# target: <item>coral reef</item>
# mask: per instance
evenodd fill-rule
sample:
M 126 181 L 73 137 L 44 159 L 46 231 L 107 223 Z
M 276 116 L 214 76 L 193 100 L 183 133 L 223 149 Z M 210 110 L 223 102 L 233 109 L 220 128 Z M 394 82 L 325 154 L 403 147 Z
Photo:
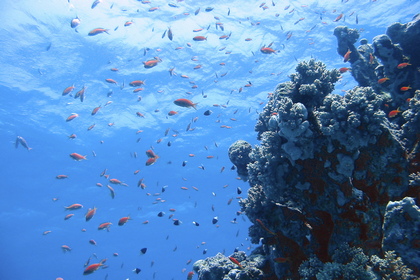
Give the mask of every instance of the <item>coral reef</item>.
M 403 279 L 407 280 L 412 279 L 416 279 L 416 276 L 412 274 L 412 270 L 403 264 L 402 260 L 392 251 L 385 252 L 385 257 L 382 259 L 375 255 L 370 258 L 364 254 L 362 248 L 352 248 L 347 243 L 343 243 L 334 253 L 332 257 L 333 262 L 322 263 L 317 257 L 313 256 L 308 260 L 302 263 L 299 269 L 301 279 L 305 280 L 316 279 L 323 280 L 346 279 L 372 280 L 381 279 Z
M 418 248 L 420 244 L 420 209 L 415 203 L 414 199 L 410 197 L 406 197 L 402 200 L 389 202 L 386 208 L 383 227 L 384 231 L 383 248 L 385 251 L 393 250 L 406 260 L 410 260 L 410 263 L 420 268 L 420 250 L 414 250 L 411 248 Z
M 406 109 L 407 105 L 407 98 L 411 97 L 416 89 L 420 89 L 420 72 L 415 70 L 420 66 L 420 54 L 417 47 L 420 43 L 420 14 L 418 14 L 408 24 L 395 23 L 387 29 L 387 35 L 384 34 L 374 37 L 372 45 L 368 44 L 367 38 L 360 41 L 361 45 L 356 49 L 354 45 L 359 36 L 358 30 L 340 26 L 335 28 L 334 34 L 337 38 L 338 44 L 338 53 L 344 57 L 347 52 L 350 52 L 348 62 L 350 62 L 353 76 L 362 87 L 370 86 L 377 92 L 386 92 L 389 97 L 389 101 L 390 108 L 384 111 L 389 111 L 398 108 Z
M 250 163 L 249 153 L 251 152 L 252 148 L 252 146 L 247 142 L 242 140 L 238 140 L 233 144 L 229 147 L 229 152 L 228 150 L 229 157 L 232 163 L 236 166 L 238 175 L 246 180 L 247 176 L 247 164 Z
M 229 157 L 238 168 L 238 174 L 248 179 L 250 186 L 247 198 L 240 201 L 241 208 L 253 224 L 249 230 L 250 241 L 261 245 L 249 256 L 237 256 L 243 267 L 242 272 L 230 272 L 239 268 L 222 255 L 196 262 L 195 269 L 201 279 L 240 279 L 250 267 L 257 267 L 261 273 L 257 279 L 413 279 L 415 274 L 420 275 L 419 235 L 420 229 L 419 191 L 420 181 L 420 91 L 415 92 L 419 80 L 418 62 L 411 58 L 412 50 L 405 49 L 418 39 L 418 16 L 410 24 L 390 26 L 388 35 L 376 36 L 372 45 L 362 38 L 360 48 L 354 46 L 359 37 L 358 30 L 338 26 L 333 33 L 338 38 L 338 54 L 347 57 L 352 67 L 352 75 L 360 85 L 342 95 L 331 94 L 341 73 L 336 69 L 328 70 L 322 62 L 312 60 L 298 64 L 290 82 L 280 84 L 261 113 L 255 128 L 261 143 L 253 148 L 245 141 L 238 141 L 229 148 Z M 252 266 L 246 261 L 257 256 L 260 263 Z M 390 38 L 405 44 L 394 44 Z M 404 33 L 405 41 L 398 32 Z M 410 89 L 401 89 L 410 84 Z
M 245 252 L 239 251 L 228 257 L 227 257 L 220 253 L 215 256 L 200 260 L 194 263 L 193 269 L 199 274 L 198 279 L 201 280 L 252 280 L 258 280 L 263 279 L 263 271 L 265 264 L 265 259 L 262 255 L 255 253 L 247 258 Z M 236 260 L 238 264 L 235 263 Z

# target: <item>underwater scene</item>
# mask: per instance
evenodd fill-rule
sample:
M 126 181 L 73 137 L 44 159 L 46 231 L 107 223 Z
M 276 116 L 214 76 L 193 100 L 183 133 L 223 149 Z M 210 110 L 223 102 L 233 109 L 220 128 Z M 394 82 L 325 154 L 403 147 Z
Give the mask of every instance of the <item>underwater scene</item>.
M 389 279 L 420 279 L 420 2 L 413 0 L 318 0 L 227 1 L 155 0 L 88 0 L 1 1 L 0 136 L 1 145 L 0 248 L 2 253 L 0 279 L 23 280 L 51 279 L 164 280 Z

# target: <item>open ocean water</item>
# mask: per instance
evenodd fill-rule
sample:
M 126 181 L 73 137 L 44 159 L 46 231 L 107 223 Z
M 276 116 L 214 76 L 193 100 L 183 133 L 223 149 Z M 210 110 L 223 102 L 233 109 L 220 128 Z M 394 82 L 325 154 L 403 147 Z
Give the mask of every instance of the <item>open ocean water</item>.
M 1 173 L 0 218 L 0 245 L 1 251 L 0 280 L 65 279 L 186 279 L 195 261 L 223 252 L 227 255 L 238 249 L 248 253 L 257 246 L 247 240 L 248 228 L 251 224 L 240 211 L 239 199 L 246 196 L 248 184 L 238 178 L 228 157 L 228 148 L 235 141 L 241 139 L 258 145 L 254 128 L 259 113 L 278 83 L 288 81 L 298 62 L 312 58 L 323 61 L 329 69 L 348 66 L 338 54 L 334 28 L 341 25 L 359 29 L 362 37 L 370 41 L 394 22 L 407 23 L 420 9 L 420 2 L 387 0 L 309 1 L 205 1 L 164 1 L 104 0 L 97 3 L 82 0 L 16 1 L 1 1 L 0 135 Z M 357 85 L 349 73 L 344 72 L 333 93 L 340 94 Z M 105 266 L 90 275 L 82 276 L 86 264 L 98 263 L 106 258 Z M 196 108 L 178 106 L 173 102 L 178 99 L 190 100 Z M 89 208 L 98 208 L 92 220 L 86 221 L 85 216 Z M 30 150 L 21 145 L 15 146 L 18 135 L 24 138 Z M 74 153 L 87 157 L 79 162 L 68 155 Z M 106 222 L 112 223 L 108 230 L 98 230 L 98 226 Z M 64 210 L 72 204 L 82 204 L 83 209 Z M 143 85 L 134 88 L 128 84 L 137 80 L 144 81 Z M 130 220 L 120 227 L 118 219 L 129 216 Z M 152 150 L 157 156 L 148 158 L 146 150 Z M 69 94 L 62 94 L 70 85 L 75 87 Z M 94 37 L 87 34 L 97 28 L 101 28 Z M 260 49 L 269 47 L 273 53 L 263 53 Z M 112 184 L 109 179 L 117 179 L 123 184 Z M 79 115 L 71 121 L 65 120 L 73 114 Z M 115 189 L 114 199 L 107 185 Z M 146 161 L 151 158 L 154 164 L 146 166 Z M 57 175 L 67 175 L 65 179 L 56 179 Z M 138 275 L 132 270 L 137 268 L 142 269 Z M 78 26 L 70 27 L 73 19 Z M 66 214 L 75 214 L 66 220 Z

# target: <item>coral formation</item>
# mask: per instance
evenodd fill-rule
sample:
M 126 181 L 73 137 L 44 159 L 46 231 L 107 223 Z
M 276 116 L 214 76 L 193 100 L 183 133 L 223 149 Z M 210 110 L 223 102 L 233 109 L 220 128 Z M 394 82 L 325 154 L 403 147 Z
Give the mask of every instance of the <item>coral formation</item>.
M 233 144 L 229 147 L 229 151 L 228 151 L 231 162 L 236 166 L 238 175 L 246 179 L 247 177 L 247 164 L 250 163 L 249 153 L 251 152 L 252 148 L 252 146 L 247 142 L 242 140 L 238 140 Z
M 389 202 L 386 208 L 383 227 L 384 231 L 383 248 L 385 251 L 393 250 L 406 260 L 410 260 L 410 262 L 417 267 L 420 267 L 420 251 L 411 249 L 420 246 L 420 209 L 415 203 L 414 199 L 410 197 L 406 197 L 402 200 Z
M 220 253 L 213 257 L 210 257 L 206 259 L 197 261 L 194 265 L 193 269 L 198 273 L 198 280 L 220 280 L 224 279 L 229 280 L 235 279 L 236 280 L 258 280 L 263 279 L 263 271 L 265 264 L 265 259 L 261 254 L 256 253 L 251 256 L 247 257 L 244 251 L 234 252 L 229 258 Z M 236 260 L 238 264 L 235 263 Z
M 342 95 L 331 94 L 340 75 L 338 69 L 328 70 L 322 62 L 312 60 L 298 64 L 290 82 L 280 84 L 261 113 L 255 128 L 261 143 L 253 148 L 245 141 L 238 141 L 229 148 L 229 157 L 238 168 L 238 175 L 247 177 L 251 187 L 246 198 L 240 201 L 243 211 L 254 224 L 249 228 L 249 235 L 253 243 L 261 245 L 249 256 L 239 255 L 244 271 L 231 273 L 232 269 L 239 270 L 222 255 L 197 262 L 194 269 L 199 273 L 199 279 L 249 279 L 240 277 L 252 266 L 246 261 L 257 256 L 261 263 L 255 266 L 261 271 L 257 279 L 408 279 L 414 279 L 411 269 L 419 276 L 420 258 L 419 252 L 420 212 L 418 207 L 420 179 L 420 90 L 413 94 L 419 80 L 418 62 L 412 57 L 411 43 L 418 39 L 418 16 L 411 23 L 404 25 L 393 25 L 388 31 L 388 35 L 376 36 L 372 45 L 362 38 L 359 49 L 354 46 L 359 37 L 358 30 L 338 26 L 333 33 L 338 38 L 338 53 L 343 56 L 348 55 L 352 68 L 352 75 L 360 85 Z M 413 89 L 401 90 L 401 86 L 410 84 Z M 391 41 L 406 42 L 400 45 Z M 405 41 L 398 32 L 404 33 Z

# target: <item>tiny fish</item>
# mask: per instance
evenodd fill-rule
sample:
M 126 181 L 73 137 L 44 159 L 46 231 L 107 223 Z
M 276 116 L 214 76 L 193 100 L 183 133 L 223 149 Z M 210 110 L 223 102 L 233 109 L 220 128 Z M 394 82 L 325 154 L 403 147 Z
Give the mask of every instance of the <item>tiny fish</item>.
M 71 28 L 76 28 L 81 22 L 81 20 L 77 17 L 71 20 Z
M 102 2 L 102 0 L 95 0 L 92 4 L 91 9 L 94 9 L 98 4 Z
M 96 28 L 92 30 L 88 33 L 89 36 L 93 36 L 103 33 L 105 33 L 110 34 L 108 33 L 109 29 L 100 28 Z
M 197 103 L 194 103 L 190 100 L 182 98 L 175 100 L 173 103 L 178 106 L 183 107 L 189 108 L 192 107 L 196 110 L 197 110 L 196 107 Z
M 26 141 L 23 137 L 19 136 L 18 135 L 15 141 L 15 148 L 18 148 L 19 143 L 21 145 L 28 150 L 28 151 L 32 149 L 32 148 L 29 147 Z
M 173 33 L 171 29 L 171 28 L 168 27 L 168 32 L 167 33 L 168 37 L 172 42 L 173 38 Z

